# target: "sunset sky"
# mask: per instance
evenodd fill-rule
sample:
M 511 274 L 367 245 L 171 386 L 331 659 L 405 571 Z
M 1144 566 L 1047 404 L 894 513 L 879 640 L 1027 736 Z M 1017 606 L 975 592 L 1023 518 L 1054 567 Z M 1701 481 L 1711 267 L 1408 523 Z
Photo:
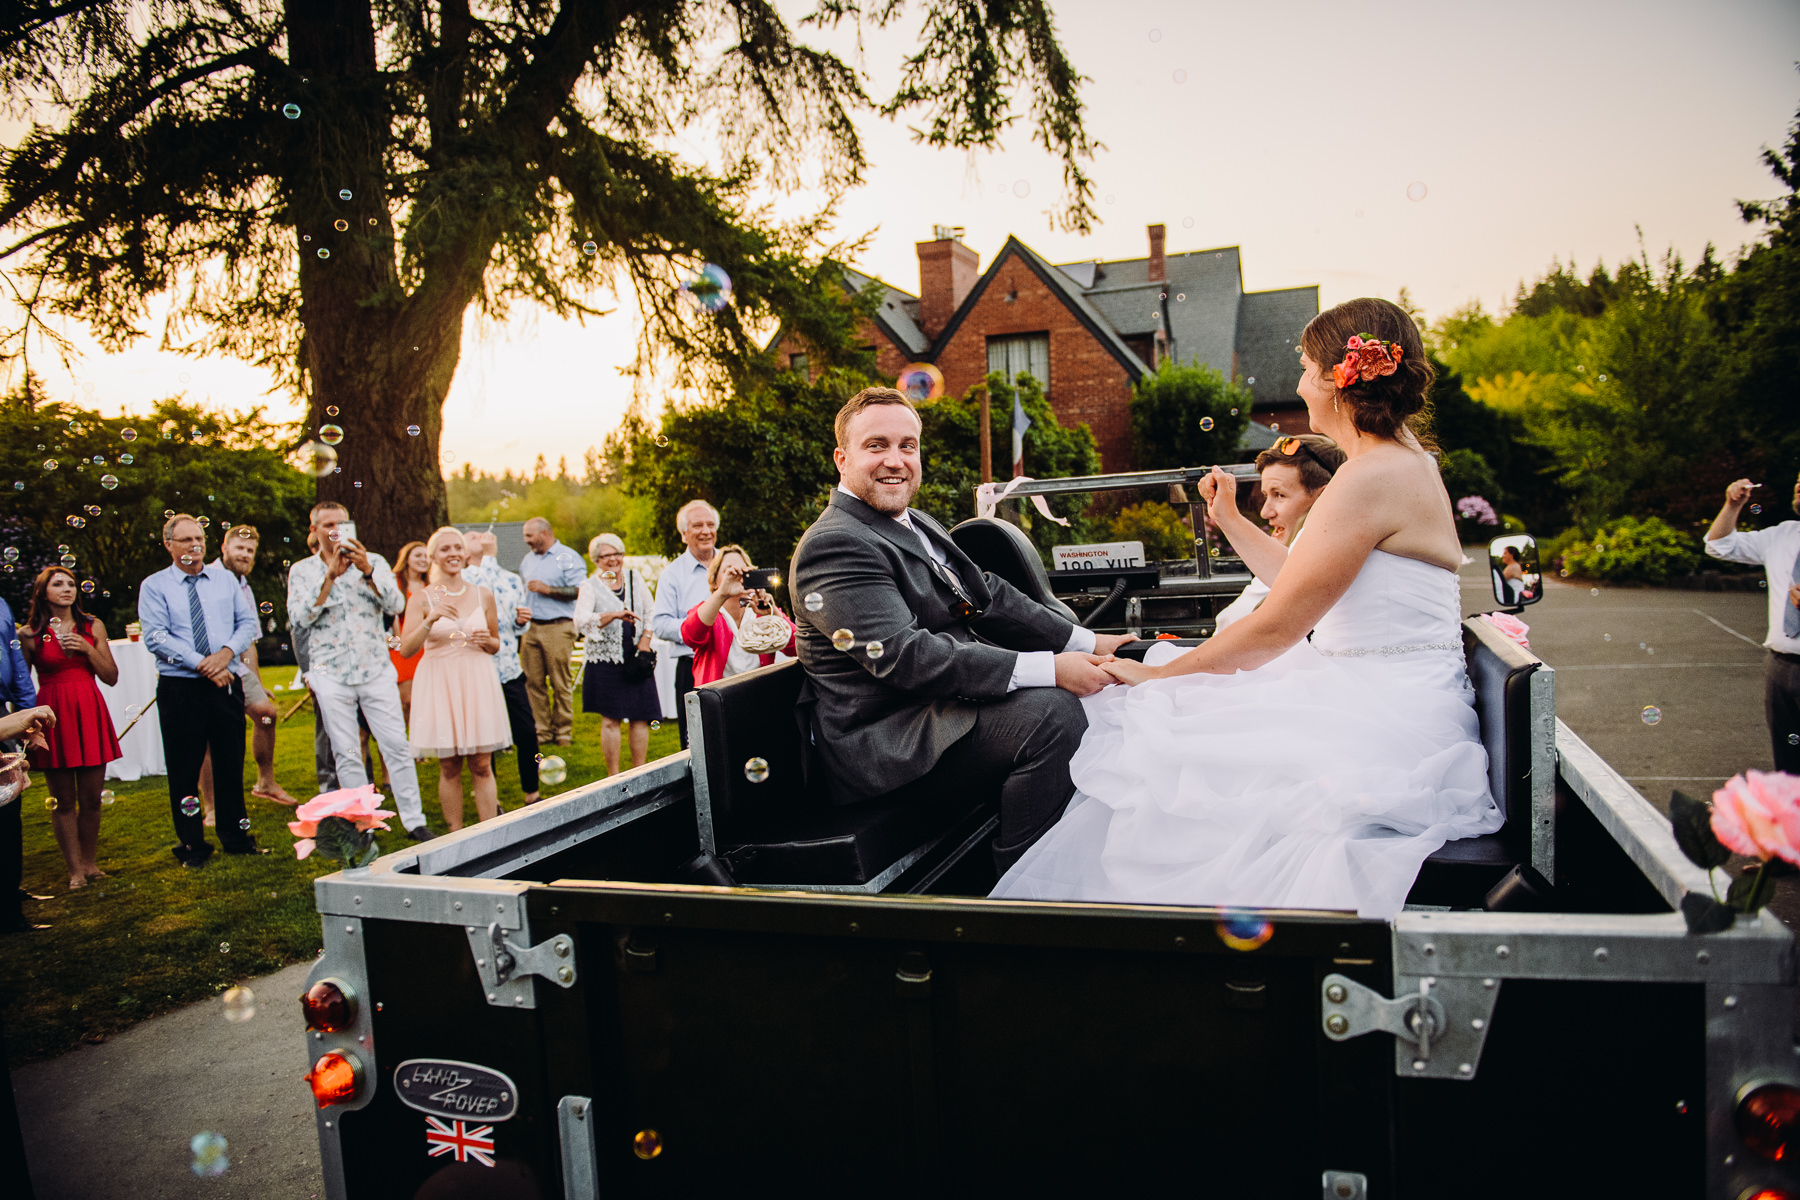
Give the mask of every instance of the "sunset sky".
M 984 267 L 1011 233 L 1054 261 L 1143 256 L 1146 224 L 1167 224 L 1170 252 L 1239 244 L 1249 290 L 1318 283 L 1323 304 L 1407 287 L 1431 318 L 1477 299 L 1491 311 L 1558 257 L 1586 268 L 1638 253 L 1638 229 L 1652 259 L 1672 247 L 1691 261 L 1710 240 L 1726 257 L 1749 237 L 1732 201 L 1773 195 L 1775 184 L 1757 158 L 1763 145 L 1779 146 L 1800 99 L 1800 5 L 1772 0 L 1523 1 L 1504 5 L 1278 2 L 1250 5 L 1075 0 L 1054 5 L 1064 48 L 1087 76 L 1088 131 L 1107 147 L 1091 165 L 1102 223 L 1087 238 L 1049 230 L 1060 173 L 1020 121 L 1001 152 L 971 157 L 916 148 L 903 127 L 868 118 L 869 182 L 843 204 L 838 236 L 873 235 L 858 267 L 916 293 L 915 245 L 937 224 L 963 226 Z M 504 327 L 472 322 L 446 412 L 445 448 L 482 469 L 521 468 L 601 442 L 630 401 L 631 382 L 614 369 L 632 360 L 636 331 L 629 298 L 612 317 L 580 327 L 522 310 Z M 156 352 L 154 340 L 113 358 L 91 348 L 72 373 L 46 372 L 52 395 L 113 411 L 139 411 L 163 394 L 238 408 L 263 401 L 285 416 L 298 410 L 254 367 Z M 916 19 L 864 40 L 873 93 L 891 89 L 900 56 L 912 49 Z M 809 39 L 853 56 L 854 38 L 846 31 Z M 810 203 L 802 194 L 780 202 L 792 214 Z M 783 4 L 793 16 L 812 5 Z

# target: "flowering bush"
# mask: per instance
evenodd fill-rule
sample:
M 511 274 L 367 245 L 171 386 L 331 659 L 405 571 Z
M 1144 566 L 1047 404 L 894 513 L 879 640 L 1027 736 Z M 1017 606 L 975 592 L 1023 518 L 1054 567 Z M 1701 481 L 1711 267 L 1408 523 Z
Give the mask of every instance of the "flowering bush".
M 298 840 L 295 845 L 297 859 L 304 859 L 317 850 L 323 855 L 350 866 L 366 866 L 378 854 L 373 831 L 389 829 L 385 819 L 397 814 L 379 808 L 383 798 L 375 786 L 365 785 L 359 788 L 345 789 L 319 795 L 298 807 L 288 827 Z
M 1754 913 L 1770 902 L 1778 876 L 1794 874 L 1800 865 L 1800 776 L 1751 770 L 1732 778 L 1714 793 L 1711 805 L 1674 792 L 1671 799 L 1671 821 L 1678 844 L 1689 859 L 1710 872 L 1726 864 L 1734 852 L 1761 861 L 1755 870 L 1733 879 L 1724 899 L 1691 894 L 1683 899 L 1682 910 L 1691 932 L 1712 932 L 1729 927 L 1737 913 Z
M 1457 500 L 1455 506 L 1459 519 L 1478 524 L 1491 526 L 1500 524 L 1499 518 L 1490 503 L 1482 496 L 1470 495 Z

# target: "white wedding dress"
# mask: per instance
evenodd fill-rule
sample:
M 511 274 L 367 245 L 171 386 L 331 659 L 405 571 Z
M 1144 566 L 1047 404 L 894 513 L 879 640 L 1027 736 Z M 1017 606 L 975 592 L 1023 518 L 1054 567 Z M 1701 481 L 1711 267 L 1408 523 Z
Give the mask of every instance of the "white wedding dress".
M 1376 550 L 1310 638 L 1259 669 L 1226 675 L 1195 674 L 1105 690 L 1083 701 L 1090 724 L 1070 767 L 1077 790 L 1064 816 L 1000 879 L 995 898 L 1247 907 L 1351 910 L 1381 920 L 1399 912 L 1425 858 L 1450 840 L 1494 832 L 1503 822 L 1491 794 L 1461 643 L 1459 578 L 1441 567 Z M 1152 665 L 1176 655 L 1153 647 Z

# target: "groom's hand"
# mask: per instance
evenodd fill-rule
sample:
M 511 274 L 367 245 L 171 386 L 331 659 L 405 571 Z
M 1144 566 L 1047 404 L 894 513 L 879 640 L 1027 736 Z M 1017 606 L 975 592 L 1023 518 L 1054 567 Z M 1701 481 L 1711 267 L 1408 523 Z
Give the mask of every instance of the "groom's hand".
M 1056 686 L 1080 696 L 1091 695 L 1116 680 L 1103 669 L 1101 665 L 1111 661 L 1111 656 L 1078 652 L 1062 652 L 1054 656 Z
M 1096 635 L 1095 642 L 1095 652 L 1100 655 L 1107 656 L 1114 654 L 1119 647 L 1129 642 L 1137 640 L 1135 635 L 1127 634 L 1120 635 Z

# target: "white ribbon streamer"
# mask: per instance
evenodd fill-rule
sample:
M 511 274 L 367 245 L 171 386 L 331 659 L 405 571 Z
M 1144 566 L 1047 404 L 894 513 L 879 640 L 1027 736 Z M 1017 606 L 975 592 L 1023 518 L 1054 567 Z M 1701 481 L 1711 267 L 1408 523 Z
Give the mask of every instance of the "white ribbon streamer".
M 1019 485 L 1033 481 L 1032 477 L 1017 476 L 1003 486 L 992 482 L 980 484 L 976 491 L 977 516 L 990 517 L 994 516 L 999 503 L 1006 499 Z M 1034 495 L 1029 497 L 1038 513 L 1050 520 L 1065 527 L 1069 527 L 1069 521 L 1050 512 L 1044 496 Z

